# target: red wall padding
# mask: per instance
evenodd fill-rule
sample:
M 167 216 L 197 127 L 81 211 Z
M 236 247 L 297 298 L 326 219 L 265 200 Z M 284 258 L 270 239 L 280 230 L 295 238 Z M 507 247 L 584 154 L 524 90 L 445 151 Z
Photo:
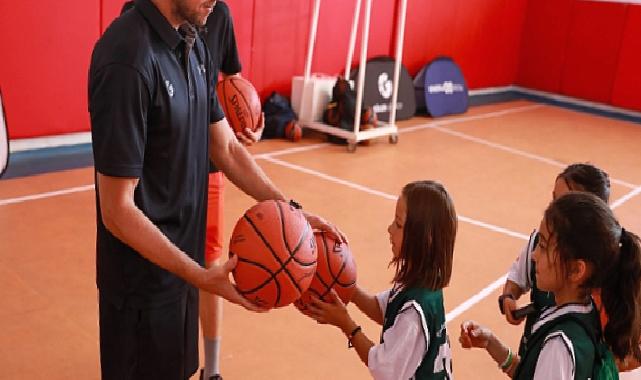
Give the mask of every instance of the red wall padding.
M 517 79 L 517 83 L 524 86 L 551 92 L 561 92 L 561 75 L 563 68 L 572 12 L 575 0 L 538 0 L 529 2 L 526 11 L 526 17 L 520 51 L 520 58 Z
M 577 1 L 574 6 L 573 14 L 566 52 L 566 57 L 561 76 L 561 92 L 566 95 L 609 104 L 616 72 L 628 4 L 603 2 Z
M 449 55 L 459 63 L 471 89 L 516 84 L 634 109 L 641 110 L 641 98 L 636 94 L 641 86 L 641 75 L 637 74 L 641 59 L 641 6 L 578 0 L 409 0 L 403 62 L 414 75 L 423 65 L 439 55 Z M 93 45 L 100 34 L 119 13 L 124 0 L 72 0 L 65 2 L 46 0 L 34 8 L 27 2 L 0 2 L 0 43 L 6 53 L 0 62 L 0 85 L 3 91 L 10 137 L 20 138 L 89 130 L 86 94 L 88 64 Z M 226 0 L 233 15 L 244 75 L 252 81 L 263 98 L 275 90 L 289 95 L 292 77 L 303 73 L 314 0 Z M 312 72 L 335 74 L 344 70 L 348 40 L 355 0 L 323 0 Z M 396 19 L 400 0 L 374 0 L 368 57 L 394 54 Z M 358 63 L 360 43 L 359 33 L 353 64 Z
M 618 57 L 618 67 L 615 78 L 612 95 L 612 104 L 616 106 L 639 110 L 641 110 L 641 97 L 640 93 L 641 85 L 641 6 L 629 6 L 625 26 L 624 34 L 620 53 Z
M 0 61 L 0 80 L 7 119 L 7 124 L 10 138 L 17 138 L 56 134 L 88 130 L 87 93 L 87 75 L 92 47 L 99 36 L 99 0 L 70 0 L 66 1 L 44 0 L 39 2 L 23 1 L 0 1 L 0 44 L 3 52 Z
M 518 52 L 524 15 L 526 0 L 449 0 L 445 1 L 409 1 L 408 6 L 404 56 L 403 61 L 413 76 L 424 64 L 441 55 L 451 56 L 461 67 L 469 86 L 473 88 L 509 85 L 514 82 L 518 65 Z
M 524 25 L 517 84 L 527 87 L 641 111 L 641 99 L 638 95 L 638 90 L 641 86 L 641 76 L 639 70 L 641 61 L 641 6 L 621 3 L 575 0 L 530 0 L 526 12 L 526 20 Z

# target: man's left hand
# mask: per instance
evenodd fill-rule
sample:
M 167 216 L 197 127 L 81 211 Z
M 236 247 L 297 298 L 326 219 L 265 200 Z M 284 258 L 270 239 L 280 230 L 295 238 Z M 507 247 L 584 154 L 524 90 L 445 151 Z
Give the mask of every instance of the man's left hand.
M 318 230 L 327 232 L 331 236 L 336 240 L 346 243 L 349 243 L 344 233 L 334 225 L 328 222 L 322 218 L 316 215 L 311 214 L 304 212 L 305 217 L 310 224 L 312 228 Z
M 265 126 L 264 121 L 264 113 L 261 113 L 260 117 L 258 121 L 258 128 L 253 132 L 250 128 L 245 128 L 245 130 L 241 132 L 237 132 L 236 135 L 237 139 L 245 146 L 250 146 L 257 142 L 261 139 L 263 131 Z

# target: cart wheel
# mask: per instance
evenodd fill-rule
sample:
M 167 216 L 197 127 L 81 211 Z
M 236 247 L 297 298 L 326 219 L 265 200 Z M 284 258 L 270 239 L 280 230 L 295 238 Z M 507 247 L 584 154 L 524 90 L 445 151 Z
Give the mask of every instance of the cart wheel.
M 350 153 L 354 153 L 356 151 L 357 147 L 357 143 L 353 142 L 348 142 L 347 149 L 348 152 Z
M 397 144 L 398 142 L 398 135 L 396 134 L 392 134 L 391 136 L 390 134 L 388 139 L 390 144 Z

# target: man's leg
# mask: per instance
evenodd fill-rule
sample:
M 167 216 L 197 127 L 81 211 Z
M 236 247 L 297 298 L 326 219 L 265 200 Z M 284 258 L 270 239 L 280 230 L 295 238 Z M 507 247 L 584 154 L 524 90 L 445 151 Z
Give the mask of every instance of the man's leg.
M 203 339 L 205 366 L 203 372 L 203 379 L 208 380 L 213 376 L 220 373 L 220 355 L 222 312 L 222 301 L 220 297 L 207 292 L 201 291 L 200 298 L 200 316 L 203 334 Z M 224 222 L 223 211 L 223 187 L 224 175 L 220 172 L 210 174 L 209 179 L 206 244 L 205 253 L 205 263 L 207 267 L 220 263 L 220 258 L 222 251 L 223 226 Z
M 166 380 L 189 379 L 198 367 L 198 293 L 193 287 L 189 287 L 178 299 L 153 307 L 139 309 L 126 304 L 117 305 L 100 296 L 99 308 L 100 320 L 100 344 L 102 380 L 120 380 L 153 379 Z

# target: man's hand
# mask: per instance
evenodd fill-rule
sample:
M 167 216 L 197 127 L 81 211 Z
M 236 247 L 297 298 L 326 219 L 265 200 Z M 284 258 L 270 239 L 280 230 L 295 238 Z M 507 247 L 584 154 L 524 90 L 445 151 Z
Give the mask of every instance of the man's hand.
M 216 264 L 213 265 L 209 268 L 204 270 L 203 275 L 198 285 L 199 288 L 208 292 L 218 295 L 231 302 L 242 306 L 249 310 L 257 312 L 265 312 L 265 310 L 252 303 L 241 295 L 229 279 L 229 275 L 236 265 L 238 260 L 237 256 L 235 255 L 222 265 Z
M 304 216 L 310 224 L 312 228 L 318 230 L 328 232 L 335 240 L 340 241 L 344 243 L 348 243 L 346 236 L 334 225 L 328 222 L 322 218 L 318 216 L 304 212 L 303 211 Z
M 237 139 L 245 146 L 250 146 L 257 142 L 261 139 L 263 131 L 265 126 L 264 121 L 264 114 L 262 111 L 258 121 L 258 127 L 254 132 L 249 128 L 245 128 L 245 130 L 241 132 L 237 132 L 236 135 Z

